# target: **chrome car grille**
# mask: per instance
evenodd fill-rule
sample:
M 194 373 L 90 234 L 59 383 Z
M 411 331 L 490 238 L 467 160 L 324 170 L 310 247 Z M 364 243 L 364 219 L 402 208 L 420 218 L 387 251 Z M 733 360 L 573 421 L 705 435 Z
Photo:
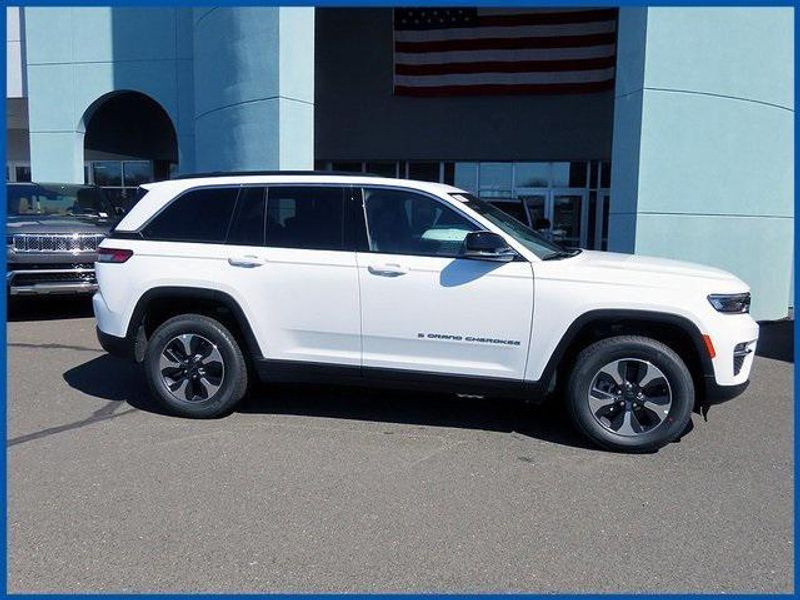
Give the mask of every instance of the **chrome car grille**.
M 101 234 L 86 234 L 76 233 L 74 234 L 13 234 L 11 246 L 15 252 L 26 253 L 72 253 L 95 252 L 99 243 L 106 237 Z

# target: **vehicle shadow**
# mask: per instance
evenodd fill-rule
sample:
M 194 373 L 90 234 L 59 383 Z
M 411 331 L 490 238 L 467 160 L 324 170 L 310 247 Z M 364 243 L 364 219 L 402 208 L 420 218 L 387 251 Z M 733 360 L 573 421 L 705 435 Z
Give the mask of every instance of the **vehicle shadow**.
M 342 419 L 419 426 L 442 427 L 513 433 L 561 445 L 586 449 L 596 449 L 573 430 L 564 412 L 556 405 L 531 406 L 520 401 L 494 398 L 466 398 L 448 394 L 436 394 L 415 391 L 408 392 L 339 386 L 317 386 L 298 384 L 254 385 L 250 393 L 235 410 L 240 414 L 267 414 Z M 102 355 L 65 372 L 62 377 L 70 387 L 90 396 L 108 401 L 126 403 L 136 409 L 161 415 L 169 414 L 151 399 L 145 383 L 141 366 L 107 355 Z
M 110 402 L 126 403 L 133 408 L 147 412 L 164 415 L 169 414 L 152 400 L 146 383 L 141 365 L 105 354 L 66 371 L 62 376 L 65 382 L 72 388 L 92 397 Z
M 30 296 L 32 297 L 7 297 L 7 322 L 42 321 L 93 317 L 93 311 L 91 297 L 87 296 L 74 296 L 40 297 Z
M 794 319 L 784 319 L 777 321 L 763 321 L 759 323 L 760 328 L 759 335 L 759 339 L 756 351 L 757 356 L 794 363 Z

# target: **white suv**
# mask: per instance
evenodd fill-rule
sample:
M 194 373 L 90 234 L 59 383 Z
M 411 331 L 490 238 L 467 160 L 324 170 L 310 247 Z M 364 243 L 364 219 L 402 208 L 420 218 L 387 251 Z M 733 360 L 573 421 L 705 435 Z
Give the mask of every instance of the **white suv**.
M 749 314 L 749 286 L 725 271 L 693 264 L 631 255 L 566 249 L 546 240 L 497 208 L 459 189 L 438 183 L 306 172 L 193 176 L 144 186 L 147 193 L 100 246 L 96 268 L 99 290 L 93 299 L 99 338 L 105 350 L 142 361 L 151 392 L 176 414 L 208 418 L 229 412 L 244 395 L 253 375 L 265 381 L 359 382 L 538 400 L 548 395 L 562 397 L 577 428 L 604 448 L 649 452 L 679 437 L 686 430 L 692 410 L 740 394 L 747 385 L 759 328 Z

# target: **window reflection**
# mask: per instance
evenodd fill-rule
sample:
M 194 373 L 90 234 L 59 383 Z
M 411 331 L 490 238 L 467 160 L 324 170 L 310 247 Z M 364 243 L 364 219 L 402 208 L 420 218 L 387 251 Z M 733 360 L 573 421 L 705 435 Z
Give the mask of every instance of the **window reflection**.
M 481 163 L 479 171 L 479 189 L 483 195 L 484 192 L 494 192 L 495 197 L 511 197 L 512 183 L 512 163 Z
M 376 175 L 446 183 L 469 192 L 493 204 L 522 222 L 541 231 L 547 236 L 564 241 L 568 245 L 583 245 L 590 248 L 604 248 L 607 244 L 608 202 L 611 170 L 609 161 L 530 161 L 510 162 L 490 161 L 482 162 L 381 160 L 375 161 L 342 161 L 318 160 L 315 164 L 320 168 L 356 172 L 368 172 Z
M 100 186 L 111 186 L 120 187 L 122 184 L 122 163 L 119 161 L 100 161 L 92 163 L 93 184 Z
M 517 163 L 515 171 L 515 183 L 516 187 L 546 187 L 549 185 L 550 173 L 550 163 Z

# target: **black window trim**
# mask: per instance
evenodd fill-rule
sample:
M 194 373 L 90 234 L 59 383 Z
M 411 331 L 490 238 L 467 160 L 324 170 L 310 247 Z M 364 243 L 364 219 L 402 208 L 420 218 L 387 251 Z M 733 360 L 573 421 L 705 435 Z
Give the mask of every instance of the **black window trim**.
M 247 183 L 239 185 L 239 188 L 231 217 L 229 221 L 224 240 L 220 245 L 238 246 L 247 247 L 265 247 L 266 238 L 267 204 L 268 186 L 264 184 Z M 263 214 L 261 229 L 261 243 L 256 245 L 248 244 L 235 244 L 230 242 L 230 235 L 233 224 L 237 215 L 237 210 L 245 188 L 261 188 L 262 192 Z M 217 242 L 208 242 L 212 244 Z
M 365 190 L 370 189 L 383 189 L 410 193 L 428 197 L 454 211 L 459 215 L 477 227 L 476 231 L 486 231 L 486 228 L 469 215 L 460 210 L 454 205 L 436 195 L 426 191 L 415 188 L 393 185 L 365 185 L 361 184 L 357 186 L 361 195 L 361 212 L 367 243 L 365 249 L 359 249 L 359 252 L 374 254 L 383 254 L 401 256 L 413 256 L 439 258 L 451 259 L 464 258 L 462 254 L 423 254 L 408 252 L 397 252 L 389 253 L 372 250 L 366 211 L 365 200 Z
M 210 184 L 191 187 L 184 190 L 170 200 L 161 207 L 133 232 L 146 241 L 180 243 L 188 243 L 218 245 L 226 245 L 227 237 L 231 222 L 229 221 L 225 236 L 225 240 L 221 241 L 215 241 L 184 239 L 171 239 L 148 237 L 144 234 L 144 230 L 169 207 L 181 198 L 190 193 L 201 190 L 210 189 L 236 189 L 236 197 L 230 219 L 232 220 L 243 184 Z
M 355 235 L 356 226 L 349 208 L 353 200 L 353 191 L 355 187 L 351 184 L 327 182 L 270 182 L 262 185 L 266 188 L 266 195 L 264 231 L 264 247 L 288 250 L 296 250 L 322 252 L 346 252 L 351 253 L 357 251 L 356 233 Z M 335 188 L 341 190 L 342 194 L 343 227 L 342 236 L 342 248 L 336 249 L 302 248 L 279 246 L 271 246 L 267 244 L 267 234 L 266 230 L 267 216 L 269 208 L 270 188 L 288 188 L 304 188 L 308 187 L 321 188 Z

